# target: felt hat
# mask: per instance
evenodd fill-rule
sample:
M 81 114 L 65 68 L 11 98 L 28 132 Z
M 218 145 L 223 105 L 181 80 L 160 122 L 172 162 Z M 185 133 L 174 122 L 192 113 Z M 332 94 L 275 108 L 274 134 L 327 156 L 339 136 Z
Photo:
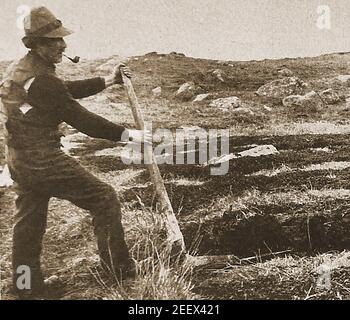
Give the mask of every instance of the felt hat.
M 69 35 L 74 32 L 68 29 L 63 26 L 61 21 L 56 18 L 47 8 L 42 6 L 43 7 L 38 7 L 32 8 L 29 14 L 24 18 L 24 22 L 25 38 L 62 38 Z

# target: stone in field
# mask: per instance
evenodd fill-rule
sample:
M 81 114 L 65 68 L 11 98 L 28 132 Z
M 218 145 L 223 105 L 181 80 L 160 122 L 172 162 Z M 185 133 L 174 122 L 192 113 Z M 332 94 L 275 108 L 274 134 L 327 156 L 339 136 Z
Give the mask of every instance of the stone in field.
M 157 87 L 152 90 L 153 95 L 157 97 L 161 95 L 162 91 L 162 88 L 161 87 Z
M 304 91 L 307 86 L 307 84 L 297 77 L 285 77 L 285 78 L 274 80 L 260 87 L 256 92 L 256 94 L 262 97 L 266 97 L 278 99 L 282 99 L 288 96 L 293 95 L 303 95 Z
M 205 100 L 211 95 L 208 93 L 204 94 L 200 94 L 196 96 L 193 102 L 200 102 Z
M 208 105 L 211 107 L 218 108 L 227 111 L 231 109 L 237 108 L 241 108 L 242 107 L 242 103 L 240 99 L 237 97 L 235 96 L 231 96 L 233 97 L 220 98 L 213 101 Z

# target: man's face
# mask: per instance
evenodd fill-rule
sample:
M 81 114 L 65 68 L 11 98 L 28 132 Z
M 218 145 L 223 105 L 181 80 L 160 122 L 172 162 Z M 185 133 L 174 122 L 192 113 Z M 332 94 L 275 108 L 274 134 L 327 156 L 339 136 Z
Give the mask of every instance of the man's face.
M 46 41 L 38 46 L 38 52 L 49 62 L 55 64 L 62 62 L 63 57 L 63 53 L 65 50 L 67 46 L 63 38 L 51 38 Z

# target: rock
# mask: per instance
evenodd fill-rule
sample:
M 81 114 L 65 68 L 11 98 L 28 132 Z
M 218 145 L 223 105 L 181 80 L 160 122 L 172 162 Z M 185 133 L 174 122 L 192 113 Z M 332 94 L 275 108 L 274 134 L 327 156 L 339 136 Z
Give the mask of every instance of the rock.
M 222 60 L 218 60 L 217 63 L 224 66 L 229 66 L 229 62 Z
M 155 51 L 147 53 L 146 52 L 145 57 L 153 57 L 158 55 L 159 54 Z
M 340 81 L 342 83 L 347 84 L 345 85 L 350 86 L 350 75 L 340 75 L 336 77 L 336 80 Z
M 286 107 L 298 106 L 305 107 L 309 108 L 310 106 L 317 107 L 324 105 L 324 104 L 329 105 L 340 103 L 340 102 L 345 100 L 345 97 L 338 94 L 335 90 L 331 89 L 327 89 L 319 93 L 312 91 L 304 95 L 291 95 L 283 99 L 283 105 Z
M 171 54 L 169 55 L 174 56 L 178 56 L 185 57 L 185 54 L 181 53 L 179 53 L 174 51 L 169 53 Z
M 282 102 L 283 106 L 288 107 L 297 106 L 301 106 L 304 99 L 304 96 L 300 95 L 290 95 L 283 99 Z
M 6 187 L 4 188 L 11 187 L 13 185 L 14 181 L 12 180 L 10 172 L 8 166 L 6 165 L 3 169 L 3 170 L 0 176 L 0 187 Z
M 248 108 L 244 107 L 238 107 L 240 108 L 236 108 L 232 110 L 232 112 L 237 113 L 254 115 L 254 112 Z
M 237 108 L 243 107 L 242 106 L 241 100 L 237 97 L 233 96 L 232 97 L 222 98 L 217 99 L 211 102 L 209 105 L 211 107 L 219 108 L 223 110 L 227 110 Z
M 219 80 L 222 82 L 225 82 L 224 77 L 225 79 L 226 75 L 221 69 L 217 69 L 213 71 L 213 75 Z
M 263 106 L 264 110 L 265 110 L 269 112 L 273 111 L 272 110 L 272 108 L 265 105 Z
M 218 64 L 224 66 L 234 67 L 235 66 L 231 63 L 227 61 L 222 60 L 218 60 L 217 63 Z
M 322 101 L 315 91 L 311 91 L 305 95 L 291 95 L 285 98 L 284 98 L 282 102 L 285 107 L 305 107 L 303 108 L 317 107 L 315 108 L 322 106 L 323 102 Z
M 233 153 L 210 159 L 208 162 L 204 163 L 204 166 L 211 165 L 215 165 L 232 160 L 232 159 L 236 159 L 244 157 L 257 157 L 269 155 L 274 155 L 279 153 L 275 146 L 271 145 L 260 145 L 238 153 Z
M 278 70 L 278 74 L 284 77 L 291 77 L 293 76 L 293 72 L 289 69 L 287 68 L 283 68 Z
M 180 95 L 192 89 L 193 89 L 194 86 L 193 83 L 183 83 L 185 84 L 181 85 L 177 92 L 177 95 Z
M 238 155 L 240 156 L 238 157 L 258 157 L 268 155 L 278 154 L 279 152 L 274 145 L 261 145 L 259 146 L 258 146 L 248 150 L 240 152 Z
M 278 99 L 282 99 L 288 96 L 293 95 L 300 95 L 304 94 L 304 91 L 307 86 L 308 85 L 297 77 L 286 77 L 284 78 L 275 80 L 268 83 L 260 87 L 256 92 L 257 95 L 264 97 L 274 98 Z
M 154 96 L 160 96 L 162 92 L 162 88 L 161 87 L 157 87 L 153 89 L 152 92 Z
M 317 107 L 321 106 L 324 104 L 330 105 L 339 103 L 345 100 L 345 96 L 340 96 L 334 89 L 328 89 L 323 91 L 318 94 L 314 91 L 309 92 L 305 95 L 293 95 L 286 97 L 283 101 L 283 105 L 287 107 L 298 106 L 304 107 L 308 107 L 312 106 Z
M 182 100 L 187 101 L 193 98 L 195 94 L 194 91 L 195 91 L 195 87 L 194 83 L 190 82 L 182 84 L 176 93 L 176 97 Z
M 206 100 L 209 96 L 210 98 L 210 94 L 208 93 L 204 94 L 200 94 L 196 96 L 193 102 L 200 102 Z
M 120 57 L 115 57 L 109 60 L 105 63 L 96 68 L 97 71 L 110 72 L 112 72 L 115 66 L 116 66 L 126 60 Z
M 330 105 L 339 103 L 345 99 L 345 97 L 339 96 L 336 91 L 330 88 L 321 92 L 320 95 L 326 104 L 330 104 Z

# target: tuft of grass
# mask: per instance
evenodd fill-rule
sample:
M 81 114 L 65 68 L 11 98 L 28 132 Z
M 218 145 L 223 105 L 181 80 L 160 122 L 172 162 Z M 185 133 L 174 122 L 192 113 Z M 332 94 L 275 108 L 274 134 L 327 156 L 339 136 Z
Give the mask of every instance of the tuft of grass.
M 102 298 L 108 300 L 132 300 L 136 299 L 145 300 L 158 300 L 162 299 L 169 300 L 187 300 L 196 298 L 196 295 L 192 292 L 193 286 L 192 279 L 193 271 L 193 267 L 189 260 L 185 259 L 176 259 L 172 256 L 171 247 L 167 241 L 166 238 L 164 221 L 159 213 L 143 206 L 142 212 L 133 212 L 135 215 L 131 218 L 135 220 L 128 232 L 128 242 L 132 244 L 130 251 L 135 262 L 137 274 L 135 280 L 132 281 L 128 280 L 121 282 L 116 281 L 112 284 L 108 284 L 102 280 L 102 276 L 98 273 L 95 277 L 105 292 L 106 293 Z

